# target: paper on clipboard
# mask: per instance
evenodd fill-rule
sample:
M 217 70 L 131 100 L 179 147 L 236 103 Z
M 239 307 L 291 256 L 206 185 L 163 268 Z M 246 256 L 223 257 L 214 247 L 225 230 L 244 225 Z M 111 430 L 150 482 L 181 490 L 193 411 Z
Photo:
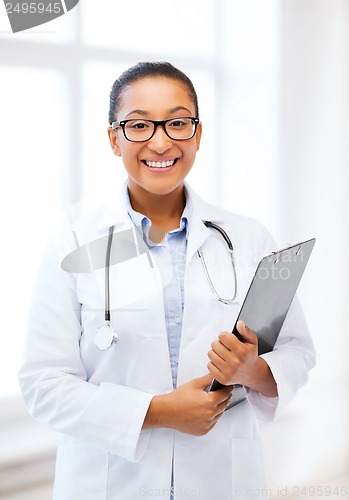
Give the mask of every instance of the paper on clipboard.
M 273 253 L 263 258 L 259 263 L 240 311 L 232 332 L 239 338 L 240 336 L 236 328 L 237 320 L 243 320 L 249 328 L 255 332 L 258 337 L 258 355 L 272 351 L 277 339 L 303 274 L 316 240 L 313 238 Z M 238 404 L 246 398 L 246 392 L 244 387 L 237 384 L 233 388 L 232 398 L 227 408 L 228 409 Z M 210 388 L 211 392 L 224 387 L 215 379 Z

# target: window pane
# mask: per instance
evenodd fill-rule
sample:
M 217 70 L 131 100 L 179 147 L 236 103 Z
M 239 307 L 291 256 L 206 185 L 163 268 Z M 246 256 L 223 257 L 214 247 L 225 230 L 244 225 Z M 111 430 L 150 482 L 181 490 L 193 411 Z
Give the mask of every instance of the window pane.
M 81 109 L 82 117 L 81 124 L 82 146 L 81 150 L 82 160 L 82 198 L 96 204 L 105 203 L 115 191 L 115 187 L 125 178 L 124 170 L 121 159 L 115 156 L 111 149 L 107 132 L 108 124 L 109 96 L 112 85 L 121 72 L 133 63 L 131 60 L 124 64 L 114 63 L 89 63 L 83 66 L 82 77 L 82 102 Z
M 60 204 L 61 184 L 59 178 L 59 171 L 65 160 L 65 139 L 62 124 L 65 117 L 66 88 L 64 79 L 57 72 L 38 69 L 1 67 L 0 72 L 1 89 L 0 98 L 0 135 L 2 139 L 0 151 L 1 176 L 0 189 L 0 208 L 2 215 L 1 275 L 2 285 L 2 347 L 0 351 L 0 396 L 10 395 L 18 392 L 17 375 L 21 354 L 29 302 L 31 297 L 33 285 L 43 249 L 51 234 L 52 222 L 55 218 Z
M 214 74 L 206 69 L 205 70 L 195 69 L 180 62 L 176 65 L 187 74 L 192 81 L 197 93 L 198 97 L 200 119 L 202 123 L 202 135 L 200 148 L 197 154 L 194 166 L 188 176 L 187 179 L 191 186 L 202 196 L 208 201 L 212 202 L 216 201 L 215 198 L 214 188 L 219 166 L 215 160 L 216 135 L 215 112 L 215 91 Z

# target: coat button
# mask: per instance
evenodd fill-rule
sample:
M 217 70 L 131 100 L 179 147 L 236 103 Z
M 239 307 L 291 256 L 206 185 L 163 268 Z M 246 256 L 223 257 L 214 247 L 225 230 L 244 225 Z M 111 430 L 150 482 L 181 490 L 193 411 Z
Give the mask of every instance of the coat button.
M 188 457 L 190 453 L 189 448 L 184 446 L 180 446 L 177 451 L 178 451 L 178 455 L 182 458 L 186 458 Z
M 186 330 L 186 336 L 189 340 L 193 340 L 197 337 L 198 331 L 196 328 L 192 327 L 191 327 Z

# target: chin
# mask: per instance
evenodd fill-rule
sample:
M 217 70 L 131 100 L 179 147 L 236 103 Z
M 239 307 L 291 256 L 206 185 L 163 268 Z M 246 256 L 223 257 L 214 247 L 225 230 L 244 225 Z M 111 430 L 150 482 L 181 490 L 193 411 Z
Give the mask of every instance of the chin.
M 164 196 L 169 195 L 174 192 L 178 190 L 182 190 L 184 183 L 182 182 L 175 185 L 169 186 L 164 186 L 156 188 L 150 189 L 147 191 L 155 195 Z
M 184 180 L 174 183 L 172 182 L 170 183 L 165 181 L 154 183 L 155 182 L 149 183 L 143 183 L 138 185 L 144 190 L 154 195 L 162 195 L 162 196 L 170 194 L 179 189 L 180 191 L 184 185 Z

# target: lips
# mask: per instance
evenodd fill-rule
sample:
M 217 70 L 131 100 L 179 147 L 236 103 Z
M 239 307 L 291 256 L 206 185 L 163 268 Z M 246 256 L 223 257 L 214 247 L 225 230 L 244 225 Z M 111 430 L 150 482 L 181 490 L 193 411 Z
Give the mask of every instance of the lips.
M 158 160 L 154 161 L 146 160 L 142 160 L 143 163 L 147 166 L 153 168 L 159 168 L 159 169 L 173 166 L 176 162 L 177 162 L 178 158 L 174 158 L 174 159 L 159 161 Z

